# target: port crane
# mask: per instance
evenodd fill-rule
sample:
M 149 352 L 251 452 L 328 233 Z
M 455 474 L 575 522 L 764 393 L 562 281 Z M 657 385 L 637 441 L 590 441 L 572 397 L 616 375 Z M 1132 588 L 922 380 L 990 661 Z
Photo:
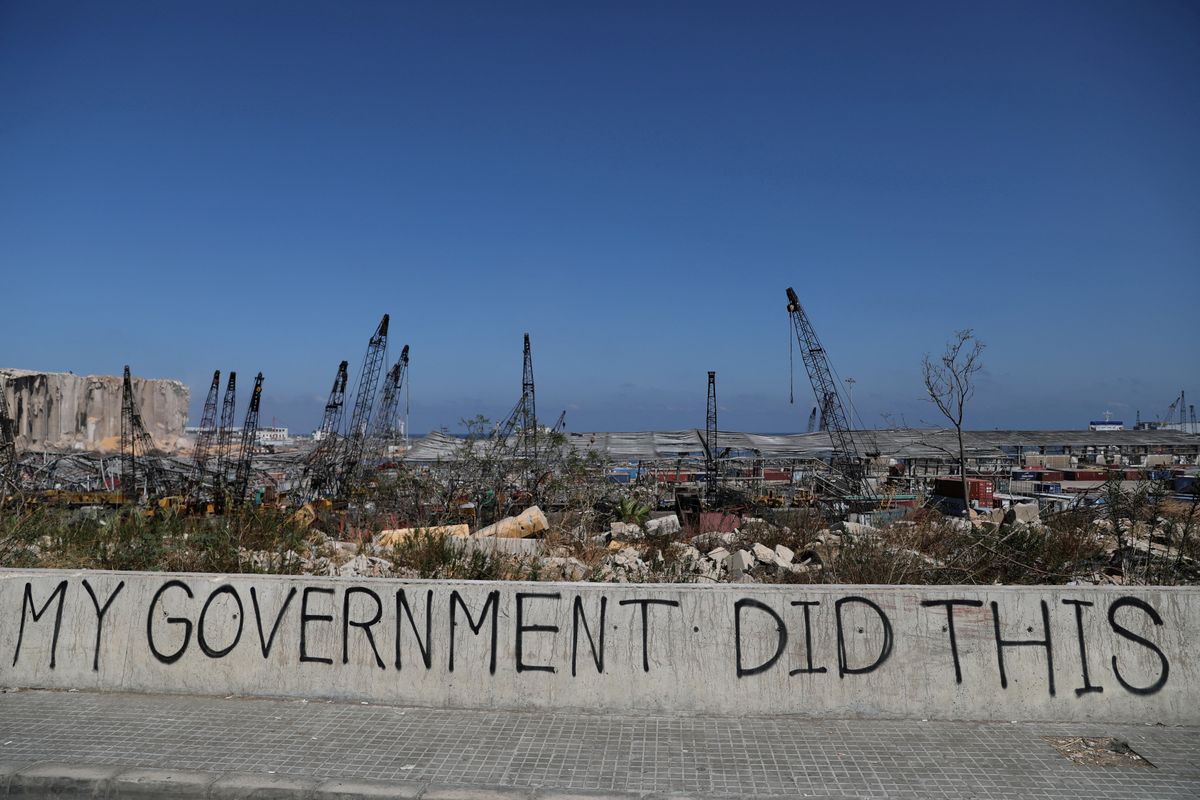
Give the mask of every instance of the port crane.
M 215 473 L 214 496 L 220 504 L 223 499 L 223 495 L 227 478 L 227 465 L 232 443 L 234 429 L 236 406 L 236 371 L 231 371 L 228 376 L 226 388 L 223 399 L 217 435 L 217 459 Z
M 314 499 L 320 496 L 326 488 L 332 484 L 336 478 L 337 434 L 343 414 L 345 394 L 348 378 L 348 361 L 342 360 L 338 367 L 324 411 L 323 419 L 317 435 L 318 445 L 311 454 L 305 469 L 308 499 Z
M 201 423 L 193 453 L 193 467 L 189 482 L 189 494 L 194 499 L 199 499 L 205 478 L 205 472 L 216 431 L 217 406 L 220 388 L 220 370 L 215 370 L 203 410 Z
M 347 433 L 341 445 L 336 489 L 339 496 L 348 496 L 362 460 L 380 375 L 386 354 L 389 319 L 389 314 L 384 314 L 375 332 L 370 339 L 359 376 L 356 394 L 356 401 Z
M 717 455 L 719 446 L 718 441 L 716 387 L 716 371 L 708 371 L 707 409 L 706 418 L 706 431 L 704 441 L 705 469 L 706 477 L 706 493 L 710 502 L 716 499 L 719 478 L 718 471 Z
M 256 378 L 242 428 L 239 452 L 232 495 L 235 503 L 241 503 L 245 498 L 248 487 L 253 457 L 257 436 L 263 380 L 263 374 L 259 372 Z
M 16 489 L 18 478 L 18 466 L 15 442 L 15 424 L 9 412 L 4 384 L 0 382 L 0 502 L 4 497 L 8 490 L 4 483 L 10 483 Z
M 848 495 L 870 495 L 861 458 L 827 355 L 793 288 L 789 287 L 786 291 L 788 302 L 787 309 L 805 368 L 817 400 L 821 405 L 822 428 L 829 431 L 833 448 L 831 467 L 842 476 L 841 487 Z
M 378 410 L 375 415 L 368 453 L 364 462 L 368 465 L 374 465 L 383 459 L 388 447 L 397 439 L 399 403 L 409 363 L 409 347 L 406 343 L 402 349 L 401 355 L 385 376 L 382 395 Z
M 149 457 L 154 447 L 153 440 L 145 428 L 133 390 L 130 368 L 126 365 L 123 372 L 121 430 L 120 442 L 122 459 L 121 484 L 122 497 L 125 502 L 135 502 L 137 498 L 137 477 L 139 469 L 139 452 L 145 480 L 147 495 L 160 494 L 163 488 L 162 476 Z

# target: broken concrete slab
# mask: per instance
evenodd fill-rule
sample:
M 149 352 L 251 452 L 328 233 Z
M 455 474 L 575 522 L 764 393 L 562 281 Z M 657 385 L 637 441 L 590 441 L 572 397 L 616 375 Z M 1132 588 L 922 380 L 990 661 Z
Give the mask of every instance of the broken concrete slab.
M 1037 503 L 1019 503 L 1011 506 L 1005 515 L 1004 522 L 1008 524 L 1021 523 L 1030 523 L 1040 521 L 1040 513 Z

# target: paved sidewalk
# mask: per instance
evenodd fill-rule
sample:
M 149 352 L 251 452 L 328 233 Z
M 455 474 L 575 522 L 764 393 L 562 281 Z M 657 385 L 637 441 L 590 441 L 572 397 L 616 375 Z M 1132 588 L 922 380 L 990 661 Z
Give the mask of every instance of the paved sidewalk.
M 1200 798 L 1200 729 L 1077 723 L 1038 724 L 804 720 L 785 716 L 750 719 L 442 710 L 298 701 L 74 692 L 18 691 L 0 694 L 0 798 L 7 775 L 39 762 L 52 762 L 49 772 L 68 765 L 201 771 L 209 776 L 200 796 L 247 796 L 215 790 L 238 783 L 240 773 L 296 787 L 295 796 L 355 796 L 312 794 L 322 779 L 381 780 L 378 797 L 560 797 L 565 790 L 598 792 L 602 796 L 890 798 Z M 1058 754 L 1041 736 L 1122 737 L 1155 768 L 1076 766 Z M 470 787 L 507 787 L 496 795 L 469 791 Z M 94 771 L 112 780 L 121 770 Z

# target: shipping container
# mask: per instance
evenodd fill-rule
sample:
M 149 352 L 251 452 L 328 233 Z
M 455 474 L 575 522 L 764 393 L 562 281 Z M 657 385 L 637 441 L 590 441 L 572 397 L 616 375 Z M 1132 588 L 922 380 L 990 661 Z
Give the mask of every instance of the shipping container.
M 985 501 L 990 505 L 994 494 L 994 487 L 990 480 L 974 478 L 968 478 L 968 487 L 969 497 L 974 500 Z M 949 478 L 939 478 L 934 481 L 933 493 L 942 497 L 961 498 L 962 494 L 962 478 L 951 477 Z
M 1061 494 L 1063 491 L 1060 483 L 1035 483 L 1033 489 L 1034 493 L 1043 494 Z
M 1024 481 L 1035 481 L 1039 479 L 1039 472 L 1035 470 L 1027 470 L 1023 471 L 1011 471 L 1011 480 Z

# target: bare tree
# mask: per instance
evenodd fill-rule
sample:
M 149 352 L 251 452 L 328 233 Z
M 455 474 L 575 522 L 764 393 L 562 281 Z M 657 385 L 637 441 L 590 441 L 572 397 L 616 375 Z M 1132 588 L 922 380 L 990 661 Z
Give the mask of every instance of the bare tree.
M 959 469 L 961 478 L 965 513 L 969 517 L 969 490 L 963 434 L 964 407 L 975 393 L 974 377 L 983 367 L 981 358 L 985 345 L 974 337 L 973 330 L 965 329 L 956 332 L 938 361 L 933 361 L 928 353 L 924 356 L 922 365 L 925 388 L 930 399 L 955 428 L 957 436 Z

